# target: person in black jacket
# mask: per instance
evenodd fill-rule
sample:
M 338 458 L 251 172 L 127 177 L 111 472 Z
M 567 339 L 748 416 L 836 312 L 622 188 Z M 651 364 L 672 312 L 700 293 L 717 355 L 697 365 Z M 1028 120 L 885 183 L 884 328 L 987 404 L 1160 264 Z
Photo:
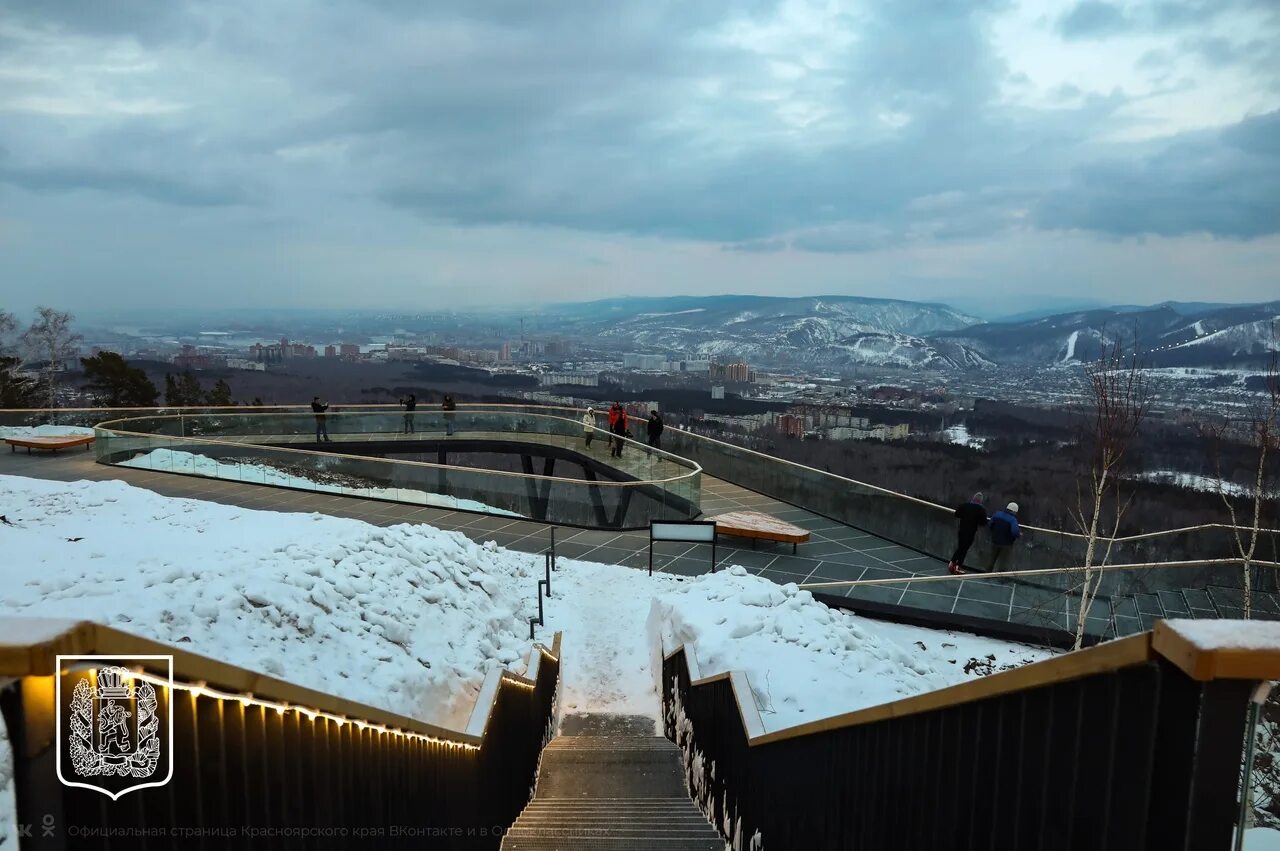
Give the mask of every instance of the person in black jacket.
M 316 442 L 331 442 L 328 433 L 325 413 L 330 405 L 326 402 L 321 402 L 320 397 L 315 395 L 311 404 L 311 407 L 315 416 L 316 428 Z
M 953 515 L 958 520 L 957 535 L 957 545 L 948 564 L 949 572 L 958 575 L 964 572 L 964 560 L 975 538 L 977 530 L 987 525 L 988 518 L 984 503 L 984 493 L 976 492 L 970 501 L 957 507 Z
M 404 408 L 403 426 L 403 433 L 407 434 L 416 432 L 415 419 L 416 397 L 412 392 L 405 397 L 400 399 L 399 402 Z
M 664 423 L 657 411 L 651 411 L 649 417 L 647 424 L 647 430 L 648 444 L 653 447 L 660 448 L 661 436 L 664 429 Z
M 451 395 L 445 394 L 442 404 L 442 409 L 446 427 L 446 435 L 450 436 L 454 434 L 454 422 L 456 415 L 456 404 Z

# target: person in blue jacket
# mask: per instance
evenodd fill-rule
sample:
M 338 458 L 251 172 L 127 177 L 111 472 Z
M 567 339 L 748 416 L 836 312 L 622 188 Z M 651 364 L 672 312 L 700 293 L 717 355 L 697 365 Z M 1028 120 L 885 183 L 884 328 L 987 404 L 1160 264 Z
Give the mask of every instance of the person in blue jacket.
M 1018 503 L 1010 502 L 1004 510 L 995 512 L 988 522 L 991 538 L 991 554 L 989 568 L 990 572 L 997 572 L 1002 569 L 1014 544 L 1021 534 L 1016 515 L 1019 509 Z

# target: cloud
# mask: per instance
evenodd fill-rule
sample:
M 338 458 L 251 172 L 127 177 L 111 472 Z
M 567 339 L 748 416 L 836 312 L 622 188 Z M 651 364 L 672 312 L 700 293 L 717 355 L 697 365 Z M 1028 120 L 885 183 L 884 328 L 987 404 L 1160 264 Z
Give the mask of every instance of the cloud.
M 1044 197 L 1035 216 L 1042 227 L 1078 229 L 1119 236 L 1150 234 L 1169 236 L 1202 233 L 1224 238 L 1247 239 L 1280 233 L 1280 110 L 1249 119 L 1223 130 L 1192 135 L 1126 159 L 1111 159 L 1084 166 L 1073 173 L 1067 186 Z
M 1101 0 L 1082 0 L 1059 18 L 1056 29 L 1062 37 L 1069 40 L 1092 39 L 1114 35 L 1131 31 L 1136 25 L 1118 5 Z
M 50 240 L 72 217 L 102 218 L 171 240 L 175 209 L 208 239 L 210 268 L 272 257 L 274 238 L 305 254 L 342 239 L 365 247 L 341 254 L 346 269 L 405 267 L 406 286 L 488 262 L 489 248 L 461 251 L 457 234 L 467 232 L 535 247 L 573 243 L 552 257 L 600 257 L 589 275 L 630 287 L 617 245 L 701 246 L 719 264 L 792 262 L 804 255 L 864 262 L 874 254 L 996 242 L 1031 231 L 1073 230 L 1113 237 L 1203 232 L 1238 239 L 1272 232 L 1273 209 L 1250 188 L 1267 184 L 1275 162 L 1247 147 L 1253 125 L 1229 129 L 1243 114 L 1275 109 L 1280 80 L 1264 56 L 1276 26 L 1265 0 L 1080 2 L 1052 21 L 1016 33 L 1108 69 L 1103 88 L 1082 75 L 1045 82 L 1034 64 L 1019 65 L 992 35 L 1018 11 L 1006 2 L 765 0 L 496 2 L 343 0 L 307 7 L 283 0 L 132 2 L 14 0 L 0 30 L 0 206 L 24 215 L 25 232 Z M 1237 97 L 1194 126 L 1220 128 L 1136 145 L 1125 142 L 1154 109 L 1187 115 Z M 1126 53 L 1120 34 L 1169 33 Z M 1179 84 L 1147 85 L 1155 67 Z M 563 260 L 576 276 L 584 264 Z
M 34 192 L 63 192 L 77 190 L 90 190 L 113 195 L 131 195 L 168 205 L 202 207 L 222 206 L 245 203 L 248 197 L 243 190 L 233 186 L 203 186 L 163 175 L 121 170 L 71 166 L 20 168 L 7 167 L 0 162 L 0 182 Z

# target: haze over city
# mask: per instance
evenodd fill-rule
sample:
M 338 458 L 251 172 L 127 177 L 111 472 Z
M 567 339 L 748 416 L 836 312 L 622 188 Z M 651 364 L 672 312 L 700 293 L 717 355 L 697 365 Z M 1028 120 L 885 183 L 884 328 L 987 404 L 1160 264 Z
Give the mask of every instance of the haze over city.
M 18 0 L 0 12 L 0 273 L 10 311 L 48 302 L 84 312 L 157 307 L 471 308 L 634 295 L 739 293 L 886 296 L 947 303 L 984 319 L 1038 307 L 1164 301 L 1262 301 L 1276 294 L 1280 220 L 1280 8 L 1271 0 L 1112 2 L 655 3 L 168 3 Z

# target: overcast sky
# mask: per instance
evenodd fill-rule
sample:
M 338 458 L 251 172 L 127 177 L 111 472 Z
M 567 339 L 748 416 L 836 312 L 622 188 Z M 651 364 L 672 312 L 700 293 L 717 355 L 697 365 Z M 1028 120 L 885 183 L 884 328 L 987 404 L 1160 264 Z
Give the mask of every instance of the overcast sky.
M 1073 301 L 1258 300 L 1280 296 L 1280 4 L 1273 0 L 1066 0 L 778 0 L 325 0 L 162 0 L 6 0 L 0 8 L 0 306 L 24 311 L 37 302 L 86 311 L 118 306 L 381 307 L 432 309 L 637 294 L 846 294 L 944 300 L 987 315 Z

